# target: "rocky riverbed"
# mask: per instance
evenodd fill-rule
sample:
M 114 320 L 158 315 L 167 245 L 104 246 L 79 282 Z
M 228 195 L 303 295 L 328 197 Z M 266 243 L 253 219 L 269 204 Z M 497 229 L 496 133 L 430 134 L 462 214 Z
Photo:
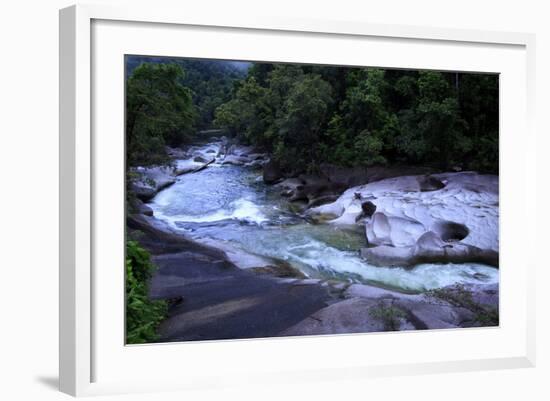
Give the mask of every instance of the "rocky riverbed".
M 252 148 L 235 145 L 222 138 L 184 150 L 170 149 L 173 162 L 170 166 L 134 169 L 139 178 L 132 188 L 137 197 L 133 214 L 128 217 L 128 234 L 152 252 L 158 269 L 151 283 L 151 297 L 171 300 L 169 318 L 160 327 L 161 341 L 172 341 L 262 337 L 271 336 L 490 326 L 498 324 L 498 177 L 468 172 L 434 174 L 428 169 L 407 167 L 352 169 L 324 166 L 320 175 L 285 178 L 268 156 Z

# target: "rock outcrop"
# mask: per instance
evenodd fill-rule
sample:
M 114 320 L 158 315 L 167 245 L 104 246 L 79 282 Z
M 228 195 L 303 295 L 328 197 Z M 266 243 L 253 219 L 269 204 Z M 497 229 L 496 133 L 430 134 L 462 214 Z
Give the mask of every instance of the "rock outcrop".
M 273 184 L 277 182 L 283 178 L 283 174 L 280 167 L 279 163 L 274 160 L 271 160 L 264 164 L 263 169 L 263 179 L 266 184 Z
M 336 201 L 341 193 L 347 188 L 344 184 L 334 183 L 323 177 L 311 175 L 301 175 L 294 178 L 288 178 L 277 184 L 281 189 L 281 195 L 289 198 L 290 202 L 302 202 L 307 209 Z
M 250 162 L 252 161 L 246 157 L 234 155 L 228 155 L 223 159 L 222 164 L 243 165 Z
M 434 171 L 428 167 L 414 166 L 381 166 L 359 167 L 347 167 L 337 166 L 325 163 L 320 166 L 321 176 L 329 180 L 330 182 L 343 185 L 348 188 L 386 179 L 400 176 L 419 175 L 433 173 Z
M 306 319 L 284 331 L 280 335 L 308 335 L 415 330 L 454 328 L 498 325 L 498 285 L 476 285 L 452 286 L 420 294 L 408 294 L 363 284 L 352 284 L 342 294 L 343 300 L 332 304 L 318 311 Z
M 260 167 L 268 162 L 267 155 L 264 153 L 257 152 L 255 148 L 248 146 L 244 146 L 234 144 L 226 146 L 225 153 L 221 156 L 219 161 L 221 165 L 227 164 L 241 166 L 256 167 Z
M 301 273 L 286 265 L 259 265 L 255 268 L 247 269 L 239 268 L 223 250 L 191 240 L 171 231 L 169 227 L 154 219 L 143 215 L 130 215 L 127 219 L 129 235 L 154 255 L 153 262 L 157 266 L 150 281 L 150 298 L 155 299 L 166 299 L 169 303 L 168 317 L 159 327 L 160 342 L 177 341 L 249 338 L 274 336 L 320 309 L 324 308 L 331 299 L 329 292 L 316 281 L 297 279 L 293 277 L 304 277 Z
M 154 213 L 152 209 L 147 205 L 143 203 L 140 203 L 139 206 L 139 213 L 140 213 L 147 216 L 153 216 Z
M 174 168 L 162 166 L 158 166 L 156 167 L 137 167 L 133 172 L 138 175 L 138 178 L 133 181 L 132 185 L 132 189 L 136 196 L 143 201 L 147 201 L 151 199 L 161 190 L 171 185 L 176 181 Z
M 444 174 L 396 177 L 349 189 L 334 202 L 311 209 L 309 215 L 337 216 L 330 223 L 337 224 L 364 224 L 369 247 L 363 249 L 360 254 L 371 264 L 386 266 L 409 266 L 420 263 L 457 263 L 476 262 L 497 266 L 499 245 L 498 236 L 499 203 L 498 196 L 498 176 L 482 175 L 472 172 L 444 173 Z
M 498 252 L 488 249 L 482 249 L 471 245 L 459 243 L 449 243 L 444 241 L 432 231 L 428 231 L 419 238 L 415 245 L 411 246 L 398 247 L 383 245 L 371 248 L 365 248 L 361 249 L 361 256 L 368 262 L 374 265 L 383 266 L 412 266 L 423 263 L 481 263 L 493 266 L 498 267 L 499 259 Z

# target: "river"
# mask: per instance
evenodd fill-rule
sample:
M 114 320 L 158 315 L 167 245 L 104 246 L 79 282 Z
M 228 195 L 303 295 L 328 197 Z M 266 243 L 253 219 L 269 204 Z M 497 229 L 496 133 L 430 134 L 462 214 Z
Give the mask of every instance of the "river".
M 181 175 L 176 183 L 158 193 L 149 206 L 153 209 L 155 217 L 166 222 L 175 229 L 197 240 L 214 240 L 228 246 L 254 255 L 284 260 L 311 278 L 333 279 L 374 284 L 414 292 L 460 283 L 498 283 L 498 269 L 480 264 L 422 264 L 411 268 L 389 267 L 379 267 L 368 264 L 359 257 L 359 250 L 367 245 L 363 226 L 337 226 L 333 224 L 314 224 L 292 211 L 292 206 L 286 198 L 280 196 L 280 188 L 263 184 L 261 170 L 250 167 L 222 164 L 220 159 L 198 172 Z M 203 148 L 211 148 L 218 144 L 206 144 Z

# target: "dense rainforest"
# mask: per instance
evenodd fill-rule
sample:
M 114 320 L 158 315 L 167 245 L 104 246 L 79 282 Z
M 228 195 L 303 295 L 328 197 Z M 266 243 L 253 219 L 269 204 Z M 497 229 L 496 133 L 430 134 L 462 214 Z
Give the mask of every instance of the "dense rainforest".
M 127 56 L 127 132 L 128 160 L 131 165 L 159 163 L 165 158 L 165 146 L 179 146 L 192 140 L 199 130 L 218 128 L 245 144 L 254 145 L 270 153 L 289 174 L 307 171 L 315 172 L 323 162 L 345 166 L 406 164 L 431 166 L 442 170 L 469 169 L 493 173 L 498 172 L 498 76 L 493 74 L 453 73 L 444 72 L 284 64 L 224 62 L 201 60 Z
M 126 97 L 127 157 L 130 165 L 163 163 L 166 159 L 165 145 L 176 146 L 187 143 L 195 137 L 197 131 L 213 128 L 214 113 L 218 107 L 231 99 L 235 83 L 246 78 L 248 63 L 139 56 L 126 56 Z

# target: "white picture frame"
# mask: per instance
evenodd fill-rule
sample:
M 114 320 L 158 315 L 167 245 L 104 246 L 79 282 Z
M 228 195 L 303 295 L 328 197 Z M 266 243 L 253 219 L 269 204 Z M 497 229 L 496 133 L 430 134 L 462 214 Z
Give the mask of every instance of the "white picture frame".
M 535 134 L 532 126 L 534 107 L 534 36 L 529 34 L 383 25 L 354 22 L 265 18 L 249 15 L 238 19 L 186 14 L 184 10 L 169 10 L 152 7 L 113 8 L 106 6 L 77 5 L 60 11 L 60 390 L 69 394 L 80 395 L 206 388 L 228 383 L 245 385 L 248 380 L 259 382 L 310 380 L 344 377 L 362 378 L 376 376 L 535 366 L 534 289 L 535 252 L 520 254 L 513 249 L 503 249 L 501 261 L 521 261 L 517 270 L 502 267 L 501 310 L 503 316 L 500 328 L 404 333 L 224 341 L 195 344 L 174 344 L 125 347 L 116 318 L 120 318 L 122 263 L 118 274 L 110 277 L 96 271 L 99 262 L 111 259 L 117 264 L 123 254 L 123 203 L 116 201 L 112 209 L 104 207 L 104 194 L 113 189 L 117 200 L 123 193 L 122 176 L 106 177 L 105 168 L 122 169 L 123 163 L 121 120 L 123 77 L 119 56 L 125 53 L 174 56 L 330 63 L 364 65 L 364 59 L 350 52 L 346 45 L 370 46 L 375 62 L 369 64 L 384 67 L 455 69 L 502 73 L 505 79 L 501 87 L 501 110 L 511 111 L 501 122 L 501 152 L 502 244 L 517 243 L 513 228 L 521 224 L 534 225 L 536 210 L 528 191 L 516 191 L 517 185 L 535 189 Z M 370 350 L 371 360 L 361 359 L 361 351 L 339 356 L 330 350 L 383 347 L 385 343 L 404 353 L 391 358 Z M 145 367 L 158 360 L 165 361 L 168 370 L 157 375 L 150 371 L 132 379 L 119 372 L 142 362 Z M 177 44 L 159 40 L 169 35 L 194 34 L 205 49 L 180 48 Z M 385 54 L 383 49 L 404 44 L 416 52 L 406 63 L 402 54 Z M 409 342 L 416 348 L 432 343 L 433 355 L 423 359 L 406 347 Z M 232 42 L 250 40 L 247 46 L 214 47 L 221 35 L 231 36 Z M 167 374 L 175 359 L 194 363 L 193 369 L 182 367 L 183 373 Z M 255 34 L 274 45 L 258 50 L 251 46 Z M 112 128 L 118 133 L 108 140 L 95 137 L 97 130 Z M 285 368 L 285 360 L 275 358 L 285 353 L 296 355 L 296 366 Z M 447 354 L 436 348 L 444 341 L 452 341 L 456 352 Z M 216 366 L 198 362 L 199 355 L 221 359 Z M 427 57 L 437 51 L 440 59 L 430 64 L 420 59 L 422 53 Z M 328 356 L 320 360 L 314 355 L 321 342 Z M 111 233 L 104 232 L 105 221 L 116 222 Z M 250 367 L 255 355 L 262 355 L 264 363 Z M 487 346 L 464 350 L 460 342 Z M 113 314 L 104 313 L 106 301 L 113 305 Z M 322 54 L 320 46 L 335 50 L 330 55 Z M 98 243 L 113 243 L 111 252 Z M 455 54 L 464 54 L 461 64 L 457 64 Z M 519 130 L 524 134 L 514 137 L 511 132 Z M 513 151 L 516 168 L 510 166 Z M 533 247 L 527 241 L 517 246 Z M 105 110 L 110 110 L 110 117 L 104 119 Z M 104 97 L 110 91 L 113 95 L 110 100 Z M 102 293 L 100 300 L 96 295 L 99 287 Z

